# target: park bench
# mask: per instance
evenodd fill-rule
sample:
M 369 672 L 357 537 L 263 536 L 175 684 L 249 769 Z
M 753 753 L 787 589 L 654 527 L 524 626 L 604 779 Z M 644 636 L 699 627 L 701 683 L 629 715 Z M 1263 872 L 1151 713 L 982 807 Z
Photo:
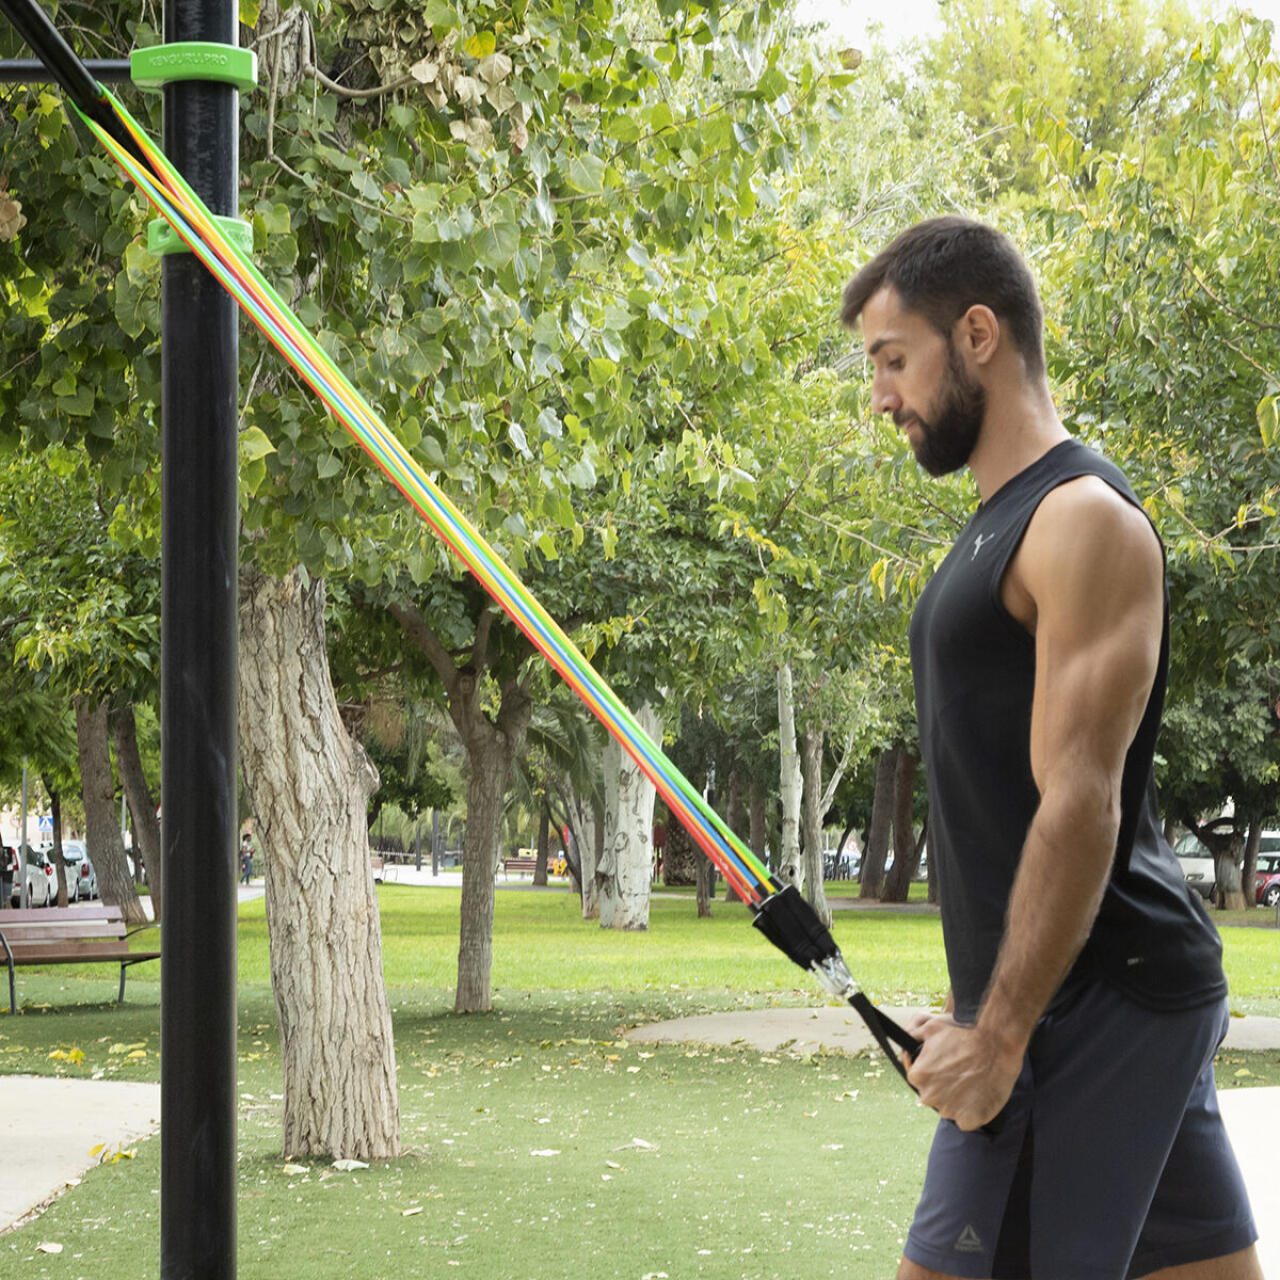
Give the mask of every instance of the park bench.
M 530 856 L 524 855 L 522 856 L 515 856 L 503 859 L 503 866 L 504 874 L 509 878 L 511 874 L 534 874 L 537 866 L 537 855 Z
M 10 1012 L 16 1014 L 15 968 L 19 966 L 91 963 L 97 961 L 120 963 L 119 1003 L 123 1002 L 127 966 L 160 958 L 160 951 L 131 950 L 129 939 L 140 930 L 127 931 L 120 907 L 106 904 L 93 904 L 85 907 L 0 910 L 0 948 L 8 967 Z

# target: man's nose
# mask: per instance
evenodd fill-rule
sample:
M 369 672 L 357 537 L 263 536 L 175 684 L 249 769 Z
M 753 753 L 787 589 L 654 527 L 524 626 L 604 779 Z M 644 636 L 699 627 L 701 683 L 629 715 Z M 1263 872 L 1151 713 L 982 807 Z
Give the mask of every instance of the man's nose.
M 871 405 L 874 413 L 883 414 L 892 414 L 898 411 L 902 406 L 901 398 L 889 382 L 877 374 L 873 379 Z

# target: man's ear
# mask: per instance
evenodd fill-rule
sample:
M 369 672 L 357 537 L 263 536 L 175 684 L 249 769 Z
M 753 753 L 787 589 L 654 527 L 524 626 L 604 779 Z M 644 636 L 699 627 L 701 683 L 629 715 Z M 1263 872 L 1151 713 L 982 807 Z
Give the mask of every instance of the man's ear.
M 981 366 L 989 363 L 997 351 L 1001 335 L 1000 321 L 991 308 L 982 304 L 975 304 L 968 309 L 956 323 L 953 335 L 956 346 Z

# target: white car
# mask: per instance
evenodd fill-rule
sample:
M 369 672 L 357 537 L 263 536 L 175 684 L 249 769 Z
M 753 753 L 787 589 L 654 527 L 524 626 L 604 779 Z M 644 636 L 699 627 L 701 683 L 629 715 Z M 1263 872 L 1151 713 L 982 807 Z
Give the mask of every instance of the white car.
M 57 873 L 47 855 L 42 851 L 28 847 L 26 876 L 28 891 L 27 898 L 29 907 L 53 906 L 57 904 Z M 15 869 L 10 904 L 15 908 L 21 905 L 21 886 Z
M 88 857 L 86 845 L 83 840 L 73 839 L 62 841 L 63 857 L 66 869 L 69 902 L 99 897 L 95 870 L 91 861 Z
M 1177 840 L 1173 847 L 1186 882 L 1206 900 L 1212 897 L 1216 881 L 1216 866 L 1212 855 L 1205 845 L 1192 833 L 1187 833 Z

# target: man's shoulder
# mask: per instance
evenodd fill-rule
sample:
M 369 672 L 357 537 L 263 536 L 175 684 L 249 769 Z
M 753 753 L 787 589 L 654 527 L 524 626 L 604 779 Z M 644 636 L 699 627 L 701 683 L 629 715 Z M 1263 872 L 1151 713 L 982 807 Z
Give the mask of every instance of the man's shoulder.
M 1048 491 L 1038 505 L 1028 528 L 1027 537 L 1044 543 L 1046 550 L 1068 555 L 1090 550 L 1096 553 L 1135 552 L 1158 548 L 1159 540 L 1148 517 L 1137 503 L 1100 475 L 1090 472 L 1067 479 Z

